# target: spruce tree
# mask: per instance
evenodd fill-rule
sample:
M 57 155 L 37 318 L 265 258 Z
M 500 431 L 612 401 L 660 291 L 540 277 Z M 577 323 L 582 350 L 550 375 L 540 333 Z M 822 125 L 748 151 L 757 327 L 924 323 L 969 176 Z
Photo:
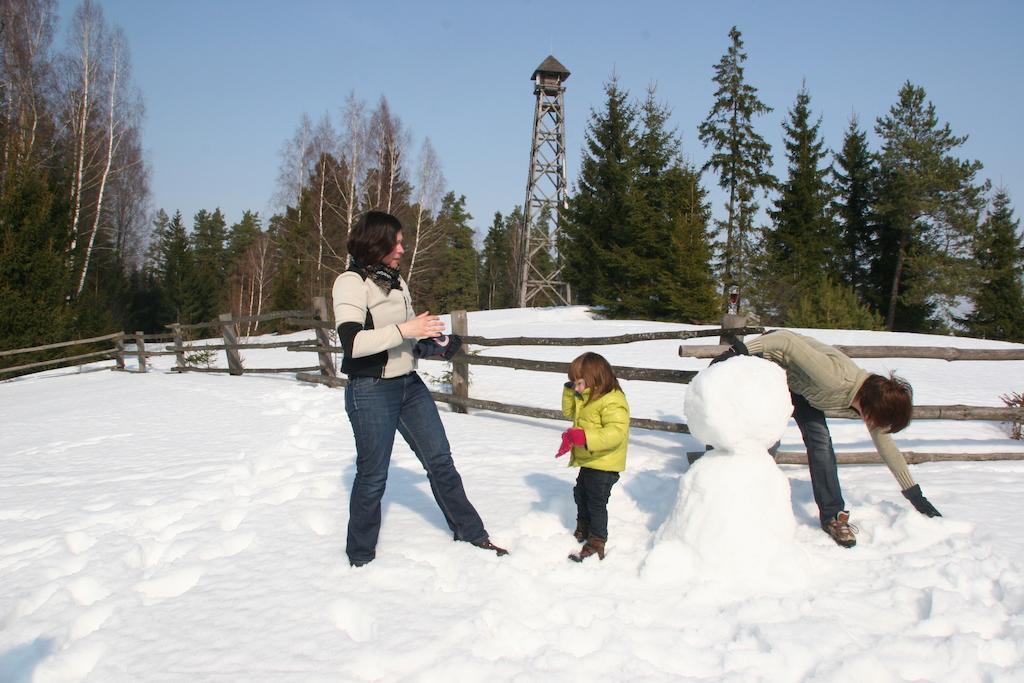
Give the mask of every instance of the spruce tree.
M 192 249 L 180 211 L 177 211 L 169 222 L 160 247 L 160 258 L 161 262 L 160 285 L 163 313 L 162 318 L 169 322 L 187 323 L 204 322 L 198 315 L 201 309 L 199 294 L 195 285 L 195 269 Z
M 73 323 L 72 310 L 64 304 L 71 285 L 63 249 L 66 245 L 66 236 L 61 218 L 66 208 L 52 189 L 49 179 L 44 172 L 23 167 L 8 175 L 0 191 L 0 348 L 7 349 L 28 347 L 69 339 Z M 2 359 L 8 366 L 29 362 L 39 357 L 19 355 L 15 358 Z
M 747 59 L 740 33 L 734 25 L 729 33 L 731 44 L 714 69 L 713 81 L 717 84 L 714 106 L 699 127 L 699 138 L 705 146 L 712 149 L 711 157 L 702 170 L 713 169 L 719 176 L 719 184 L 728 194 L 726 220 L 715 222 L 726 233 L 722 251 L 720 276 L 725 290 L 733 285 L 737 286 L 741 302 L 745 299 L 750 277 L 752 255 L 757 246 L 757 237 L 754 222 L 758 208 L 757 195 L 774 187 L 776 182 L 769 170 L 771 162 L 771 146 L 753 129 L 753 117 L 771 112 L 772 108 L 761 102 L 757 95 L 757 89 L 745 81 L 743 63 Z
M 621 307 L 625 313 L 650 319 L 695 322 L 709 320 L 715 312 L 716 301 L 710 265 L 710 247 L 707 232 L 707 208 L 697 172 L 682 162 L 681 143 L 677 134 L 666 127 L 670 111 L 656 101 L 654 88 L 650 88 L 640 108 L 640 128 L 635 150 L 637 176 L 634 186 L 632 234 L 623 235 L 622 253 L 628 256 L 626 271 L 629 292 L 623 292 Z
M 798 94 L 788 120 L 783 122 L 785 137 L 784 143 L 788 161 L 788 177 L 782 185 L 774 210 L 769 211 L 774 226 L 765 233 L 765 246 L 768 274 L 761 289 L 774 309 L 779 310 L 781 315 L 800 298 L 803 293 L 818 286 L 821 273 L 833 270 L 839 251 L 839 239 L 829 213 L 830 189 L 826 181 L 830 169 L 822 164 L 827 152 L 819 135 L 820 117 L 812 124 L 809 93 L 804 85 Z
M 479 301 L 478 272 L 479 257 L 473 243 L 474 233 L 468 222 L 473 218 L 465 209 L 465 196 L 456 196 L 454 192 L 449 192 L 443 197 L 436 221 L 444 231 L 444 239 L 433 256 L 443 267 L 431 268 L 421 273 L 418 279 L 418 286 L 414 291 L 414 303 L 418 311 L 429 310 L 438 314 L 449 313 L 454 310 L 476 310 Z
M 194 216 L 194 225 L 191 238 L 194 267 L 194 286 L 197 309 L 195 313 L 201 321 L 212 320 L 225 309 L 227 298 L 228 253 L 226 247 L 227 235 L 226 222 L 222 213 L 218 207 L 212 214 L 202 209 Z
M 865 305 L 861 303 L 851 286 L 833 282 L 827 274 L 819 273 L 813 286 L 805 288 L 796 303 L 787 310 L 782 324 L 791 327 L 817 328 L 824 329 L 859 329 L 876 330 L 881 329 L 882 321 L 880 316 Z
M 875 228 L 873 210 L 877 169 L 874 158 L 869 149 L 865 132 L 859 129 L 857 118 L 853 116 L 844 137 L 842 150 L 834 156 L 835 163 L 832 170 L 834 203 L 833 211 L 840 230 L 841 246 L 838 266 L 840 281 L 855 290 L 862 301 L 869 287 L 869 259 L 871 255 Z
M 1010 198 L 1003 189 L 996 192 L 989 215 L 980 227 L 973 241 L 972 252 L 980 272 L 972 296 L 973 310 L 960 321 L 969 335 L 983 338 L 1019 342 L 1024 342 L 1024 292 L 1021 279 L 1024 274 L 1024 242 L 1018 230 L 1020 220 L 1014 219 Z
M 635 149 L 637 134 L 635 130 L 636 110 L 628 101 L 628 93 L 620 89 L 614 76 L 605 86 L 606 100 L 602 111 L 592 110 L 585 137 L 585 143 L 576 192 L 568 201 L 568 208 L 561 214 L 562 225 L 559 252 L 563 262 L 563 273 L 577 300 L 585 303 L 615 307 L 623 290 L 623 267 L 618 258 L 621 247 L 621 235 L 635 233 L 631 223 L 634 219 L 633 204 L 635 196 L 633 187 L 636 171 Z
M 940 331 L 944 329 L 938 305 L 941 298 L 949 299 L 963 292 L 967 285 L 964 278 L 969 236 L 976 227 L 986 185 L 976 184 L 975 177 L 982 164 L 977 161 L 962 161 L 953 155 L 968 138 L 954 135 L 948 123 L 940 125 L 932 102 L 926 102 L 925 90 L 908 82 L 901 87 L 898 101 L 887 115 L 877 120 L 876 131 L 882 143 L 879 159 L 879 188 L 876 209 L 879 219 L 878 236 L 871 259 L 872 303 L 885 317 L 885 329 L 907 331 Z
M 227 260 L 230 270 L 236 269 L 240 261 L 248 249 L 262 233 L 262 223 L 258 213 L 250 210 L 245 210 L 240 221 L 232 225 L 228 232 L 227 243 Z
M 480 295 L 479 308 L 484 310 L 508 308 L 514 307 L 517 303 L 512 240 L 523 220 L 521 207 L 517 207 L 505 218 L 497 211 L 485 238 L 481 254 L 479 294 Z

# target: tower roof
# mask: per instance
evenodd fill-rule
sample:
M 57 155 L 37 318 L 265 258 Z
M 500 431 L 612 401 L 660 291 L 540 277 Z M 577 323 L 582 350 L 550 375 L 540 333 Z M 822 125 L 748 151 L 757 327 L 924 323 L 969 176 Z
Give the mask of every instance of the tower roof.
M 566 80 L 569 76 L 571 72 L 550 54 L 535 70 L 530 80 L 535 80 L 538 74 L 546 74 L 559 76 L 562 81 Z

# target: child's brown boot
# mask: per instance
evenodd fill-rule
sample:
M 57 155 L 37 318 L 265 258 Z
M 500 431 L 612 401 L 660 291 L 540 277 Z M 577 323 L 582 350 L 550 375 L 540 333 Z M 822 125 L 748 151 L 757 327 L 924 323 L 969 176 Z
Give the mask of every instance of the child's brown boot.
M 581 562 L 592 555 L 597 555 L 599 560 L 603 560 L 605 556 L 605 549 L 606 539 L 590 535 L 586 540 L 586 542 L 579 552 L 569 555 L 569 559 L 576 562 Z

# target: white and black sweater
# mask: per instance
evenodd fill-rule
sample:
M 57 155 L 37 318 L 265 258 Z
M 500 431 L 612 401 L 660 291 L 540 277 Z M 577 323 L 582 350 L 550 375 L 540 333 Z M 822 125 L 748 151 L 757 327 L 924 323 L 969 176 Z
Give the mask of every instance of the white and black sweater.
M 415 317 L 407 284 L 401 279 L 401 289 L 393 289 L 385 294 L 377 284 L 354 271 L 346 271 L 337 277 L 332 290 L 334 314 L 340 342 L 344 350 L 341 370 L 349 376 L 363 376 L 389 378 L 404 375 L 416 369 L 416 361 L 411 350 L 416 340 L 403 338 L 397 325 Z

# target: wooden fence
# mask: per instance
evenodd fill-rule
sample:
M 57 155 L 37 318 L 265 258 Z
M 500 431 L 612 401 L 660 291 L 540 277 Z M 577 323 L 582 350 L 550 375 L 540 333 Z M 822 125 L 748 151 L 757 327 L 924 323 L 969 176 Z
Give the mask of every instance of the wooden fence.
M 477 365 L 566 374 L 571 363 L 533 360 L 495 356 L 481 356 L 467 352 L 465 348 L 452 361 L 452 393 L 431 392 L 436 401 L 451 404 L 455 412 L 465 412 L 469 408 L 544 419 L 565 420 L 561 411 L 485 400 L 469 396 L 468 366 Z M 732 339 L 763 332 L 761 327 L 743 327 L 685 331 L 650 332 L 603 337 L 568 337 L 550 338 L 528 337 L 489 338 L 470 335 L 465 312 L 452 312 L 452 331 L 463 336 L 465 344 L 488 347 L 509 346 L 561 346 L 584 347 L 661 340 L 680 340 L 713 337 Z M 1000 350 L 958 349 L 931 347 L 852 347 L 838 347 L 852 357 L 874 357 L 939 358 L 945 360 L 1024 360 L 1024 349 Z M 1023 408 L 955 405 L 920 405 L 914 407 L 914 419 L 973 420 L 1019 422 L 1024 420 Z M 694 371 L 616 366 L 614 371 L 620 379 L 687 384 L 696 375 Z M 1024 453 L 1011 452 L 966 454 L 955 453 L 903 452 L 909 463 L 947 460 L 971 460 L 1024 459 Z M 636 418 L 631 418 L 631 425 L 638 428 L 679 433 L 690 433 L 685 423 Z M 682 345 L 679 351 L 680 356 L 711 358 L 728 348 L 723 345 Z M 877 452 L 843 452 L 837 455 L 840 464 L 881 463 Z M 298 380 L 334 386 L 345 386 L 346 380 L 342 377 L 299 373 Z M 781 463 L 806 463 L 806 454 L 802 452 L 780 452 L 775 459 Z M 860 419 L 854 410 L 828 411 L 830 418 Z M 334 324 L 327 321 L 292 321 L 327 328 Z M 288 351 L 309 352 L 315 348 L 292 346 Z M 341 347 L 332 346 L 322 349 L 335 353 L 343 352 Z
M 300 381 L 344 387 L 346 380 L 338 376 L 333 357 L 344 350 L 330 341 L 335 326 L 323 296 L 316 299 L 314 311 L 279 311 L 253 316 L 235 317 L 224 313 L 218 320 L 204 323 L 168 325 L 171 334 L 116 333 L 102 337 L 1 352 L 2 356 L 101 342 L 113 342 L 112 349 L 0 369 L 0 374 L 97 358 L 115 358 L 115 369 L 124 370 L 125 342 L 134 342 L 139 371 L 146 372 L 148 356 L 175 355 L 175 372 L 280 373 L 295 373 Z M 436 401 L 451 404 L 453 411 L 465 413 L 469 408 L 536 418 L 564 420 L 560 410 L 510 404 L 470 397 L 469 366 L 476 365 L 565 374 L 571 363 L 493 356 L 481 356 L 464 349 L 452 361 L 452 393 L 430 392 Z M 465 311 L 452 312 L 452 331 L 462 336 L 466 345 L 486 347 L 513 346 L 558 346 L 585 347 L 662 340 L 679 340 L 718 337 L 721 342 L 765 331 L 759 327 L 729 327 L 701 330 L 652 332 L 602 337 L 521 337 L 489 338 L 470 335 Z M 853 358 L 929 358 L 949 361 L 978 360 L 1024 360 L 1024 349 L 992 350 L 902 346 L 836 346 Z M 954 405 L 915 405 L 914 419 L 980 420 L 1024 423 L 1024 408 Z M 316 340 L 254 343 L 239 342 L 238 324 L 278 321 L 299 328 L 315 330 Z M 318 353 L 319 365 L 281 368 L 243 368 L 241 350 L 283 348 L 291 352 Z M 687 384 L 697 371 L 618 366 L 614 370 L 620 379 Z M 910 463 L 944 460 L 1024 459 L 1024 453 L 990 453 L 974 454 L 905 452 Z M 685 423 L 639 418 L 631 418 L 632 427 L 676 433 L 690 433 Z M 227 368 L 200 367 L 188 361 L 200 351 L 226 351 Z M 678 354 L 683 357 L 712 358 L 728 347 L 720 345 L 680 345 Z M 840 464 L 876 463 L 881 461 L 875 451 L 838 453 Z M 201 330 L 218 329 L 224 343 L 191 345 L 185 337 Z M 784 463 L 806 462 L 806 454 L 781 452 L 776 461 Z M 853 410 L 827 411 L 829 418 L 860 419 Z M 173 341 L 162 351 L 146 351 L 145 341 Z

